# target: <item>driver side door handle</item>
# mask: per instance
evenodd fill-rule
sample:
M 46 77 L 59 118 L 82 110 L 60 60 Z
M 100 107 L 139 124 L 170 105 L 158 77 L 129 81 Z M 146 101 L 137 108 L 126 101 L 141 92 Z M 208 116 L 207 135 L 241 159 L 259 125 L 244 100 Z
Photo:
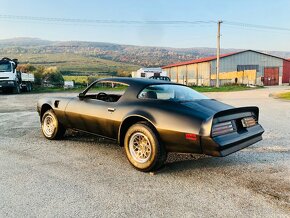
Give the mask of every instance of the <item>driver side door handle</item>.
M 113 112 L 117 109 L 113 108 L 108 108 L 109 113 L 110 112 Z

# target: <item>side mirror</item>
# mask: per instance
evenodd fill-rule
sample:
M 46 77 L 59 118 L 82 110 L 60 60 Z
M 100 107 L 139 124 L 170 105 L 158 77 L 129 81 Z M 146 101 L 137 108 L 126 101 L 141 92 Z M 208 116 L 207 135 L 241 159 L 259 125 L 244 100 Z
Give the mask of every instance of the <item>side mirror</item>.
M 78 97 L 79 97 L 80 100 L 83 100 L 85 98 L 85 94 L 83 93 L 79 93 Z

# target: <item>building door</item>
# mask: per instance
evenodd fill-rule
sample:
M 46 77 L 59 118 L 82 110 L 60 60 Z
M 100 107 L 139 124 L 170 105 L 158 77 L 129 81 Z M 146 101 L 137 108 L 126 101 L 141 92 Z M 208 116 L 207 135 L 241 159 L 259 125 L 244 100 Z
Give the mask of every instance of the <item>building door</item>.
M 279 67 L 265 67 L 264 70 L 264 85 L 266 86 L 279 85 Z
M 290 59 L 289 61 L 285 60 L 283 62 L 283 70 L 282 83 L 286 83 L 290 84 Z

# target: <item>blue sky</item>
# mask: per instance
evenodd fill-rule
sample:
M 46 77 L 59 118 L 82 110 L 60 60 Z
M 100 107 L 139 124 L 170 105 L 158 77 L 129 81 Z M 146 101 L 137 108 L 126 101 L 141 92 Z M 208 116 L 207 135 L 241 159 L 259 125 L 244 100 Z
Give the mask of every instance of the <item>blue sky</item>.
M 0 15 L 12 15 L 61 18 L 95 19 L 110 20 L 133 20 L 142 21 L 163 20 L 170 21 L 174 20 L 195 21 L 221 20 L 253 24 L 290 28 L 290 0 L 201 0 L 197 1 L 193 0 L 92 0 L 71 0 L 1 0 Z M 0 39 L 16 37 L 35 37 L 44 39 L 65 41 L 70 40 L 93 41 L 108 42 L 139 45 L 177 47 L 216 47 L 216 24 L 180 25 L 156 25 L 136 24 L 132 25 L 120 24 L 92 24 L 88 25 L 82 24 L 55 23 L 45 22 L 6 20 L 0 19 L 1 34 Z M 222 27 L 222 39 L 221 44 L 222 48 L 236 48 L 270 50 L 290 51 L 290 31 L 279 31 L 243 28 L 239 26 L 230 26 L 225 23 Z

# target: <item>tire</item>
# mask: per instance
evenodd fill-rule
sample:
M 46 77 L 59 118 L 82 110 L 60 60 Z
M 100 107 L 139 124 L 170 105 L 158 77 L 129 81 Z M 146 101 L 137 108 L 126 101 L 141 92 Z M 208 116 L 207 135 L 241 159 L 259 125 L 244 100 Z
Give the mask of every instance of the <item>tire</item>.
M 20 88 L 19 84 L 16 84 L 16 85 L 13 91 L 15 94 L 20 94 Z
M 158 169 L 163 166 L 165 161 L 167 157 L 167 153 L 165 149 L 158 138 L 158 136 L 150 125 L 149 123 L 145 123 L 141 122 L 143 123 L 138 123 L 131 126 L 125 134 L 124 145 L 127 158 L 132 165 L 138 170 L 143 172 L 154 171 Z
M 27 83 L 26 87 L 26 91 L 29 92 L 33 91 L 32 90 L 32 84 L 31 83 Z
M 66 130 L 63 125 L 59 122 L 53 110 L 52 109 L 47 111 L 43 114 L 43 115 L 41 119 L 41 127 L 43 135 L 48 139 L 52 140 L 61 139 L 64 135 Z

